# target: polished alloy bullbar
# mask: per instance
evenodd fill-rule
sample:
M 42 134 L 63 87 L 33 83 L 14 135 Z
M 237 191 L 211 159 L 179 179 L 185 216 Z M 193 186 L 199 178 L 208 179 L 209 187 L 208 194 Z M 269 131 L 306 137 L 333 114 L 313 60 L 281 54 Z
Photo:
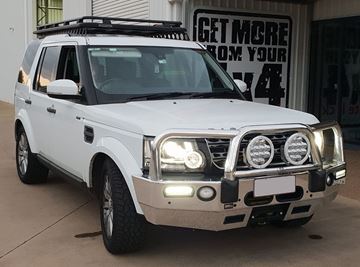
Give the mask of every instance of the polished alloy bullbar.
M 342 135 L 340 127 L 336 122 L 332 123 L 325 123 L 309 126 L 302 124 L 294 124 L 251 126 L 243 127 L 237 130 L 217 130 L 213 129 L 205 130 L 169 130 L 158 136 L 154 140 L 151 147 L 151 157 L 149 173 L 150 179 L 154 181 L 158 181 L 162 179 L 161 174 L 160 148 L 163 143 L 170 139 L 183 138 L 187 139 L 194 138 L 211 138 L 230 139 L 230 144 L 227 157 L 225 162 L 224 173 L 224 180 L 234 181 L 239 178 L 245 178 L 276 175 L 297 174 L 307 171 L 324 169 L 319 148 L 316 144 L 315 139 L 314 131 L 319 131 L 331 129 L 338 138 L 334 142 L 334 146 L 342 152 Z M 278 134 L 288 131 L 293 131 L 304 134 L 309 138 L 311 150 L 310 154 L 312 159 L 311 163 L 297 166 L 274 167 L 261 169 L 241 170 L 236 170 L 240 146 L 242 140 L 245 135 L 253 133 L 260 134 Z M 340 162 L 335 166 L 329 166 L 330 169 L 345 165 L 343 155 L 341 155 Z

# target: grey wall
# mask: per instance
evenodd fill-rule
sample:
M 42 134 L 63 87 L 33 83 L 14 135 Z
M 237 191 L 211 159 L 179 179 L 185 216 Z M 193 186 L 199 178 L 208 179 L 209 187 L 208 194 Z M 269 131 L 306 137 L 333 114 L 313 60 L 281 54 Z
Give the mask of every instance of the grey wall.
M 0 50 L 0 100 L 12 103 L 13 101 L 14 88 L 22 58 L 27 44 L 32 37 L 32 31 L 33 19 L 32 15 L 33 11 L 31 0 L 7 0 L 2 2 L 2 6 L 0 10 L 0 37 L 1 35 Z
M 91 4 L 91 0 L 63 0 L 63 16 L 64 20 L 71 19 L 87 15 L 91 15 L 91 11 L 92 7 Z

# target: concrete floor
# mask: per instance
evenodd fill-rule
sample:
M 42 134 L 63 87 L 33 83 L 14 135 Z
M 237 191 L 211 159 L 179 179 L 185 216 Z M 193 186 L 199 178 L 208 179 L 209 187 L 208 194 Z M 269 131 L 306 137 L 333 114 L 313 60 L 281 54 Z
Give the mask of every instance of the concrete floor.
M 102 243 L 102 239 L 99 233 L 100 229 L 97 203 L 84 190 L 57 177 L 52 177 L 47 184 L 32 186 L 22 185 L 16 175 L 13 134 L 13 106 L 0 102 L 0 266 L 163 266 L 332 266 L 360 266 L 360 182 L 357 174 L 360 164 L 360 150 L 352 150 L 346 151 L 349 172 L 348 182 L 334 203 L 317 213 L 308 225 L 299 229 L 282 229 L 270 226 L 232 230 L 223 232 L 215 232 L 197 231 L 150 226 L 147 246 L 141 251 L 134 254 L 115 256 L 108 254 Z

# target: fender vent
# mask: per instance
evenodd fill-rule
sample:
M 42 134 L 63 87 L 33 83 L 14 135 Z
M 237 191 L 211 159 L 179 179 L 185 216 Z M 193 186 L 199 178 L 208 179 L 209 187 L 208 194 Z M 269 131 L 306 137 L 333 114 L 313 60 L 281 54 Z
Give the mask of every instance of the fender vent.
M 89 144 L 93 143 L 94 137 L 94 131 L 92 127 L 86 126 L 84 128 L 84 141 L 87 143 L 91 143 Z

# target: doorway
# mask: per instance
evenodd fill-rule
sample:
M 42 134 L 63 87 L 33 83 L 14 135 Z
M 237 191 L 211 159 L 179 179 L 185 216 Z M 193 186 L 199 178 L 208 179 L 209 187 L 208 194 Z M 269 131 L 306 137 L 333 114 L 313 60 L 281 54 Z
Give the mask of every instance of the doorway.
M 309 111 L 316 115 L 322 121 L 329 121 L 334 120 L 338 121 L 343 128 L 344 138 L 345 142 L 360 144 L 360 17 L 347 18 L 313 22 L 312 26 L 310 76 L 309 105 Z

